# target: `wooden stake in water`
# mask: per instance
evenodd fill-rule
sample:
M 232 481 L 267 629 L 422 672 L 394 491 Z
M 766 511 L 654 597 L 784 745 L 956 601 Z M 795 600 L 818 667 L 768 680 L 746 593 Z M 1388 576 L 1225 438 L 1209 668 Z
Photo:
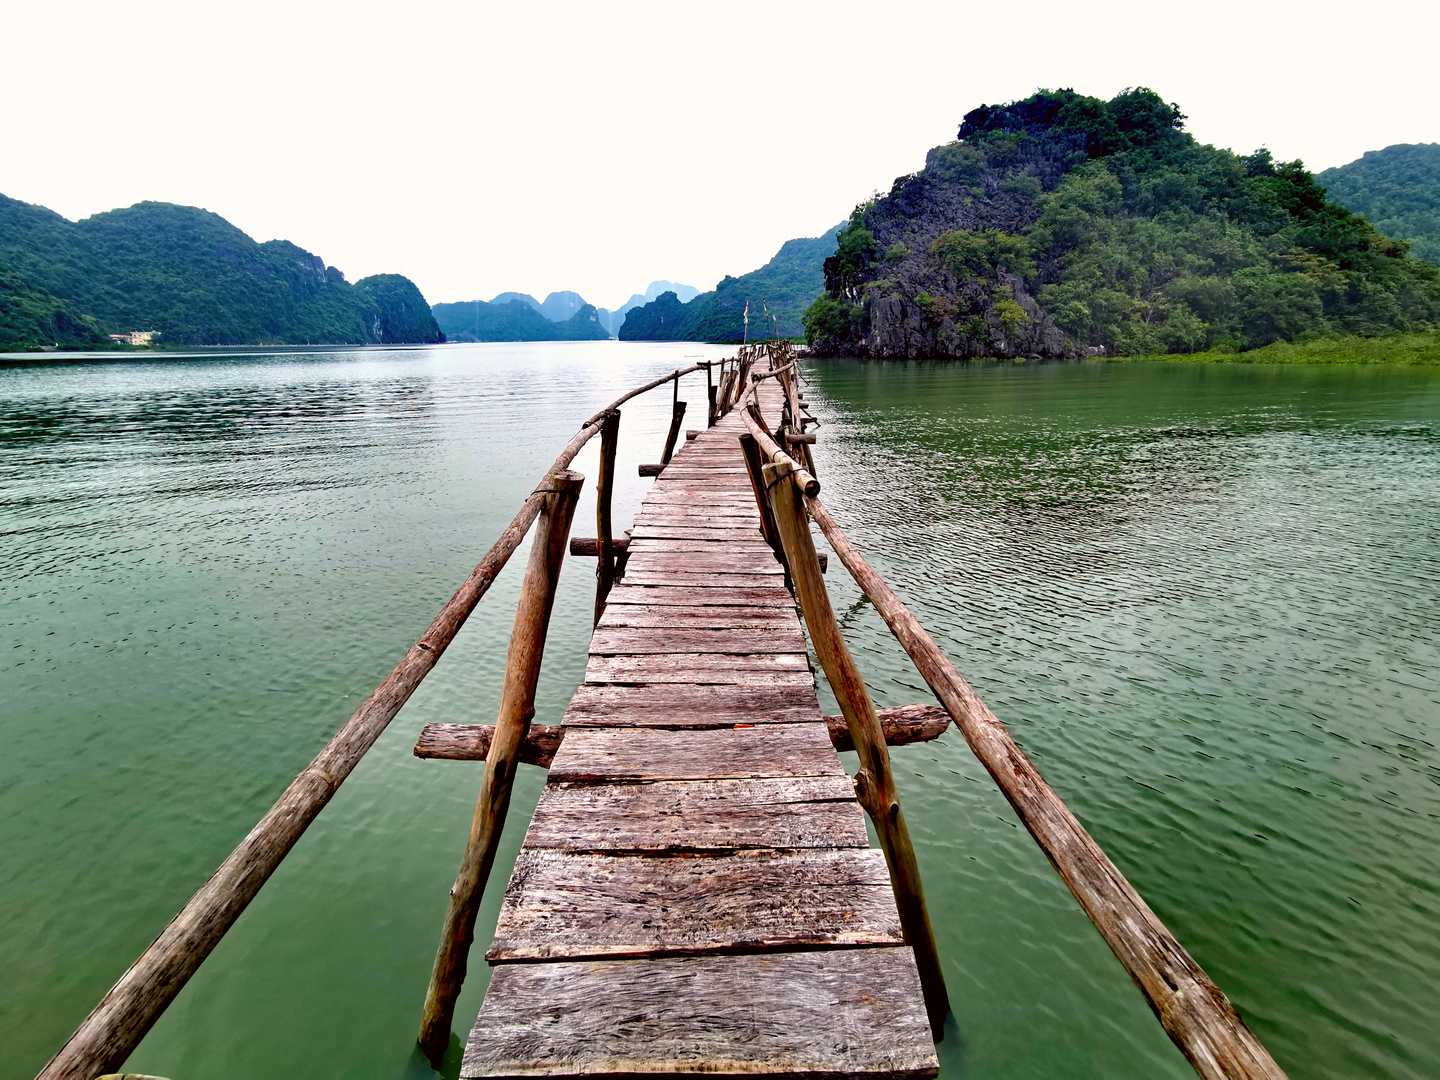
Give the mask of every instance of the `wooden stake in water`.
M 449 1043 L 455 1003 L 465 977 L 477 912 L 504 826 L 516 764 L 534 713 L 534 698 L 545 640 L 570 527 L 583 479 L 579 472 L 556 472 L 537 523 L 510 642 L 500 708 L 466 850 L 450 899 L 417 1041 L 429 1060 L 438 1068 Z
M 764 478 L 789 570 L 816 653 L 848 724 L 860 765 L 856 780 L 857 796 L 874 823 L 888 865 L 906 943 L 913 947 L 933 1037 L 939 1042 L 950 1007 L 912 843 L 899 802 L 883 730 L 864 681 L 842 637 L 826 592 L 793 465 L 788 461 L 763 466 Z

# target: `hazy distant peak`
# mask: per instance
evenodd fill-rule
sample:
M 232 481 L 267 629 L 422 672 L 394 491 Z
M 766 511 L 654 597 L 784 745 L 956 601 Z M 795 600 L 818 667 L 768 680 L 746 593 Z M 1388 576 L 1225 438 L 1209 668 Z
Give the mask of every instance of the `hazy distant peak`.
M 537 312 L 541 310 L 541 304 L 531 295 L 507 290 L 496 295 L 489 303 L 494 304 L 503 304 L 517 300 L 526 304 Z
M 658 280 L 650 282 L 644 294 L 645 301 L 651 301 L 657 298 L 665 292 L 674 292 L 682 303 L 688 302 L 699 294 L 700 290 L 694 287 L 665 280 Z

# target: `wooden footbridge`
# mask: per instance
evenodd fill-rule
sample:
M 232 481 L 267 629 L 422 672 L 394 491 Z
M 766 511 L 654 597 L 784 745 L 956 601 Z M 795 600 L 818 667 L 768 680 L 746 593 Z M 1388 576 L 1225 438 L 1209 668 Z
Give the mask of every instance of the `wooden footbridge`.
M 460 1077 L 634 1077 L 660 1075 L 930 1078 L 949 1005 L 916 862 L 890 768 L 888 746 L 940 734 L 952 719 L 1141 990 L 1172 1039 L 1203 1077 L 1280 1078 L 1284 1075 L 1225 998 L 1130 886 L 821 504 L 797 359 L 785 343 L 766 343 L 720 363 L 694 365 L 633 391 L 585 423 L 501 537 L 413 648 L 39 1074 L 45 1080 L 90 1080 L 119 1068 L 443 652 L 534 523 L 496 725 L 430 724 L 419 738 L 418 756 L 485 761 L 476 815 L 450 900 L 418 1039 L 437 1068 L 449 1044 L 482 894 L 490 877 L 518 763 L 548 767 L 548 779 L 511 875 L 486 959 L 496 967 L 461 1061 Z M 877 711 L 832 613 L 810 527 L 812 520 L 911 656 L 940 703 Z M 534 695 L 561 563 L 567 552 L 597 559 L 596 623 L 585 676 L 557 728 L 533 727 Z M 668 382 L 676 389 L 671 426 L 660 463 L 640 470 L 657 478 L 628 534 L 614 535 L 610 506 L 622 403 Z M 567 467 L 595 434 L 601 438 L 595 538 L 569 538 L 582 478 Z M 706 426 L 681 438 L 680 378 L 706 372 Z M 844 715 L 822 718 L 805 633 Z M 855 749 L 860 770 L 848 777 L 836 749 Z M 868 847 L 866 813 L 881 847 Z

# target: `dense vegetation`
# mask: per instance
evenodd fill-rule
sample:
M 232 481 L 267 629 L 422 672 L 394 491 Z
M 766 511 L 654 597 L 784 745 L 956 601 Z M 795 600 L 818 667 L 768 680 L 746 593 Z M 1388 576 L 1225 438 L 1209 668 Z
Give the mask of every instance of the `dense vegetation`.
M 1185 132 L 1180 109 L 1144 88 L 1124 92 L 1108 102 L 1067 91 L 1044 91 L 1007 106 L 984 106 L 966 115 L 957 141 L 931 150 L 922 173 L 898 178 L 887 196 L 856 208 L 825 265 L 825 293 L 805 314 L 806 335 L 821 352 L 883 356 L 1064 356 L 1096 351 L 1128 355 L 1262 347 L 1270 343 L 1337 333 L 1368 337 L 1440 325 L 1440 273 L 1360 217 L 1333 203 L 1300 162 L 1277 163 L 1264 149 L 1246 157 L 1199 143 Z
M 824 286 L 823 261 L 835 248 L 839 225 L 818 238 L 788 240 L 764 267 L 739 277 L 726 276 L 713 291 L 700 294 L 685 304 L 671 291 L 642 307 L 630 310 L 618 336 L 623 340 L 682 340 L 726 342 L 741 341 L 745 334 L 745 306 L 750 305 L 749 338 L 754 339 L 772 336 L 795 337 L 803 333 L 802 315 Z
M 1394 238 L 1410 242 L 1413 254 L 1440 265 L 1440 144 L 1426 144 L 1401 144 L 1366 153 L 1357 161 L 1319 173 L 1317 179 L 1332 201 L 1364 217 L 1379 230 Z
M 0 262 L 0 348 L 15 349 L 33 349 L 59 345 L 72 348 L 92 347 L 108 340 L 101 332 L 94 319 L 81 314 L 70 305 L 41 289 L 34 287 L 22 275 Z
M 282 343 L 357 343 L 434 342 L 442 339 L 423 296 L 407 278 L 383 274 L 349 284 L 340 271 L 286 240 L 258 243 L 216 214 L 190 207 L 150 202 L 72 222 L 49 210 L 0 196 L 0 257 L 30 289 L 65 302 L 64 313 L 101 333 L 159 329 L 165 343 L 199 345 Z M 0 337 L 0 346 L 26 347 L 30 337 Z M 84 342 L 56 337 L 63 344 Z
M 594 305 L 584 304 L 565 321 L 555 321 L 545 316 L 525 299 L 502 300 L 498 298 L 493 302 L 475 301 L 435 304 L 431 310 L 447 340 L 472 342 L 499 341 L 606 340 L 610 335 L 599 322 Z

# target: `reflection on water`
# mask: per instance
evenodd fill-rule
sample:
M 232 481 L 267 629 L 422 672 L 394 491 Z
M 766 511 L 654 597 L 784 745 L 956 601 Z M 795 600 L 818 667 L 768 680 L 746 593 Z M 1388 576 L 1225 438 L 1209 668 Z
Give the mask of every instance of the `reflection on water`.
M 827 502 L 1155 909 L 1234 1000 L 1293 1077 L 1440 1075 L 1440 936 L 1435 935 L 1440 814 L 1440 374 L 1413 370 L 1087 365 L 991 366 L 812 364 L 810 399 L 825 423 L 816 453 Z M 590 344 L 224 354 L 196 358 L 0 369 L 0 852 L 0 1079 L 30 1076 L 428 623 L 583 418 L 630 386 L 718 348 Z M 432 675 L 129 1064 L 175 1078 L 294 1074 L 384 1077 L 424 1074 L 411 1049 L 436 937 L 479 783 L 475 766 L 415 760 L 408 752 L 423 722 L 493 717 L 518 576 L 512 566 Z M 1190 1069 L 955 733 L 895 753 L 957 1016 L 941 1052 L 947 1077 L 1186 1077 Z M 555 723 L 583 669 L 594 567 L 568 563 L 547 650 L 537 721 Z M 884 703 L 926 700 L 924 684 L 847 577 L 828 575 L 858 660 Z M 670 415 L 663 392 L 624 407 L 616 513 L 627 519 L 646 487 L 634 467 L 658 453 Z M 512 855 L 542 778 L 523 769 L 506 844 Z M 456 1017 L 474 1016 L 487 978 L 477 964 Z M 480 919 L 487 934 L 499 902 L 493 889 Z M 576 464 L 593 479 L 593 447 Z

